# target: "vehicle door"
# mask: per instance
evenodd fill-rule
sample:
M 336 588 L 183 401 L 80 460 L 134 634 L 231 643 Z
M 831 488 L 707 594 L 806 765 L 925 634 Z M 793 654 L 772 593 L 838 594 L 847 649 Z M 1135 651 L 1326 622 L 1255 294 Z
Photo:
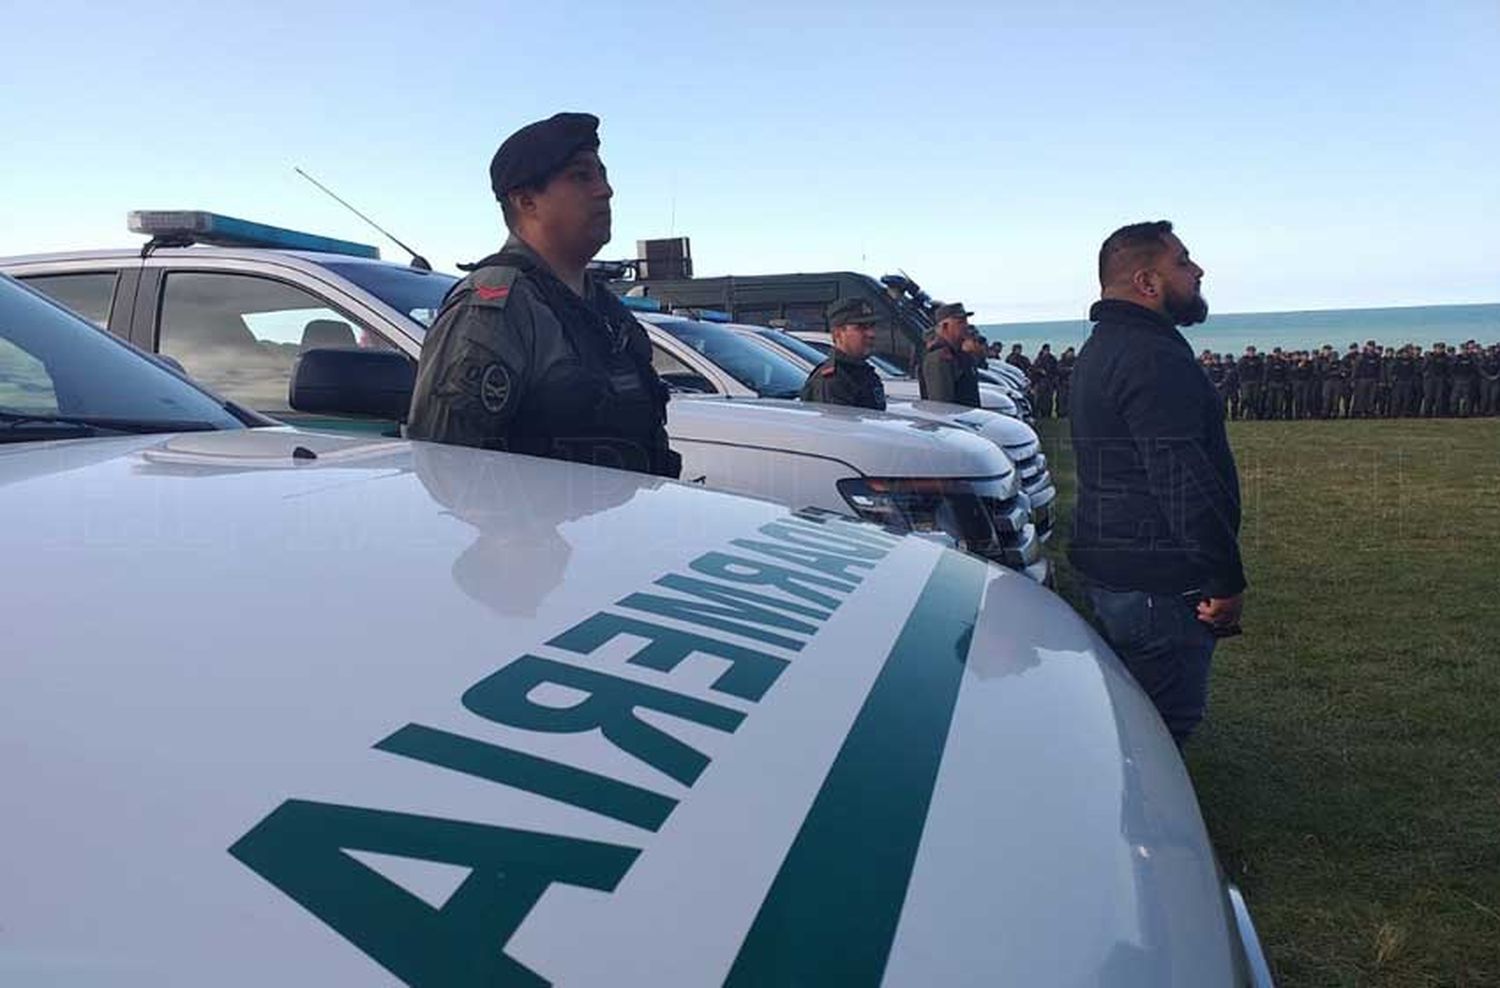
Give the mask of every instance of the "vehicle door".
M 132 329 L 134 342 L 177 361 L 192 377 L 227 398 L 300 428 L 397 436 L 399 425 L 395 422 L 297 412 L 288 403 L 291 375 L 299 354 L 313 348 L 404 350 L 355 301 L 296 268 L 216 257 L 168 258 L 145 269 Z

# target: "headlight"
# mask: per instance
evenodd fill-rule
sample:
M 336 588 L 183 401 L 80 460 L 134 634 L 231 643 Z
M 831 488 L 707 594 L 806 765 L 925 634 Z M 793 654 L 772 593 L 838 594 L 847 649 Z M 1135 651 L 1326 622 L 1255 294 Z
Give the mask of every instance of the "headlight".
M 839 492 L 861 517 L 899 531 L 910 532 L 940 532 L 950 536 L 962 548 L 981 552 L 998 544 L 1014 513 L 1016 496 L 1014 474 L 1001 477 L 953 479 L 945 478 L 851 478 L 838 482 Z

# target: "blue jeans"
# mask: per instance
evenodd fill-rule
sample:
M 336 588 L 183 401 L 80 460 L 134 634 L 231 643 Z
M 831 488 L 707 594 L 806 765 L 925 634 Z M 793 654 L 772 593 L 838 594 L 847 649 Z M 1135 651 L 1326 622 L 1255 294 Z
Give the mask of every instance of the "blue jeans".
M 1181 747 L 1204 717 L 1212 653 L 1217 641 L 1207 625 L 1197 619 L 1195 606 L 1176 594 L 1159 594 L 1140 591 L 1118 591 L 1092 586 L 1087 589 L 1089 599 L 1103 630 L 1104 637 L 1154 704 L 1175 741 Z

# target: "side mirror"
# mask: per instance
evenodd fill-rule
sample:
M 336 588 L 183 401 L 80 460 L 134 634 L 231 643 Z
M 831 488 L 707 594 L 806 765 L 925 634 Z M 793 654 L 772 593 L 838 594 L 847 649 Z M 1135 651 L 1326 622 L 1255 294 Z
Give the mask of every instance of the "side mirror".
M 386 350 L 313 348 L 300 355 L 293 370 L 289 392 L 289 403 L 294 410 L 307 413 L 359 416 L 385 420 L 405 421 L 409 409 L 417 371 L 414 362 L 402 354 Z

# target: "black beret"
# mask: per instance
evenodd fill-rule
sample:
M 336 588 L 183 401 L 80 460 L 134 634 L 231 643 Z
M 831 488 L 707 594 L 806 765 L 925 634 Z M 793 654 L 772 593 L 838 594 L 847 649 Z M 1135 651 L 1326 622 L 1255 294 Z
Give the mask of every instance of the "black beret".
M 850 325 L 873 324 L 879 322 L 879 316 L 872 304 L 864 299 L 855 297 L 841 300 L 831 305 L 827 311 L 828 322 L 831 327 Z
M 599 119 L 592 114 L 565 112 L 523 127 L 505 139 L 491 160 L 490 173 L 492 189 L 498 201 L 514 189 L 541 184 L 562 168 L 573 155 L 581 150 L 597 150 L 599 146 L 597 131 Z

